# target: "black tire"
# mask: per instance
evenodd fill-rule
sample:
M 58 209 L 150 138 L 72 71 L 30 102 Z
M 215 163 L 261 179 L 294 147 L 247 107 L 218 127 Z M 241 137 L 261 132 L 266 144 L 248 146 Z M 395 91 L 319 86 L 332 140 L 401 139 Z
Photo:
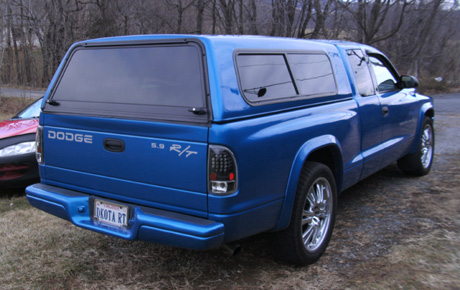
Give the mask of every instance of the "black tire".
M 314 162 L 307 162 L 300 177 L 292 211 L 291 220 L 288 228 L 277 233 L 275 237 L 276 254 L 278 258 L 286 262 L 298 265 L 307 265 L 316 262 L 324 252 L 330 240 L 335 222 L 337 203 L 337 191 L 334 177 L 330 168 L 323 164 Z
M 433 122 L 431 118 L 425 117 L 420 136 L 419 145 L 416 153 L 414 154 L 408 155 L 398 160 L 398 167 L 405 173 L 409 175 L 418 176 L 422 176 L 428 174 L 431 168 L 433 161 L 434 153 L 435 137 L 434 133 Z

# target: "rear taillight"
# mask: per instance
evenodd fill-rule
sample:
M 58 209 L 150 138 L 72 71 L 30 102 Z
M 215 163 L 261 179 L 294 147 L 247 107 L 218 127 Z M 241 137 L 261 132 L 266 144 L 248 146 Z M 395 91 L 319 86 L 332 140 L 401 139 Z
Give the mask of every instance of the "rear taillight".
M 233 154 L 228 148 L 221 146 L 213 145 L 209 145 L 208 162 L 208 179 L 209 191 L 211 194 L 222 195 L 234 193 L 237 189 L 237 167 L 235 159 Z
M 40 164 L 44 164 L 43 145 L 43 128 L 42 126 L 38 126 L 36 134 L 35 146 L 36 148 L 36 158 L 38 163 Z

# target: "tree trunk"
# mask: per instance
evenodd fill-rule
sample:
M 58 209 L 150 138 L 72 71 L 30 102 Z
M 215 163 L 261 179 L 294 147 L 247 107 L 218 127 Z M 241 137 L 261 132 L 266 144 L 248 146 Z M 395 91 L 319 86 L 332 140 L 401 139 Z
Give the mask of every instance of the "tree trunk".
M 26 85 L 30 86 L 32 82 L 32 75 L 31 62 L 29 54 L 29 49 L 30 49 L 28 44 L 26 32 L 28 28 L 25 24 L 24 19 L 25 15 L 24 14 L 23 1 L 21 0 L 20 3 L 20 15 L 21 19 L 22 41 L 22 48 L 24 64 L 24 69 L 26 80 Z
M 203 26 L 203 18 L 205 6 L 205 4 L 204 0 L 198 0 L 197 3 L 196 7 L 197 11 L 196 31 L 196 34 L 202 34 Z
M 225 34 L 233 34 L 233 23 L 234 13 L 235 1 L 237 0 L 220 0 L 220 4 L 224 19 L 224 30 Z
M 18 84 L 22 84 L 22 77 L 20 63 L 18 47 L 17 43 L 17 39 L 19 31 L 14 27 L 14 24 L 12 24 L 13 14 L 10 3 L 9 1 L 7 5 L 7 9 L 10 19 L 9 26 L 9 30 L 12 36 L 15 60 L 16 70 L 17 79 L 16 82 Z
M 258 35 L 259 34 L 258 30 L 257 21 L 257 6 L 255 0 L 251 0 L 250 3 L 250 7 L 249 11 L 251 11 L 250 16 L 249 14 L 250 20 L 250 34 L 254 35 Z

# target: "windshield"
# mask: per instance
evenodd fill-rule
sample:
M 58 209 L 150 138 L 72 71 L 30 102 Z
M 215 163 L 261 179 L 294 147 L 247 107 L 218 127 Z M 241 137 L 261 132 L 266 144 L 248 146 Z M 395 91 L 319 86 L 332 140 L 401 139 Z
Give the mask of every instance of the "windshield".
M 41 104 L 42 98 L 40 98 L 24 109 L 14 117 L 13 118 L 27 119 L 32 118 L 38 118 L 40 114 L 41 110 Z

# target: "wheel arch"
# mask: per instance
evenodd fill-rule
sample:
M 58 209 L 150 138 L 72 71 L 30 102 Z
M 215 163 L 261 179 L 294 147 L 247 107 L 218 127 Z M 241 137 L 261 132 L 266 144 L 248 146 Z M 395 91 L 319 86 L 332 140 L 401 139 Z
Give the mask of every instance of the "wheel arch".
M 435 111 L 434 113 L 434 108 L 432 102 L 427 102 L 421 107 L 419 116 L 417 124 L 417 130 L 416 130 L 413 143 L 408 154 L 413 154 L 417 151 L 418 147 L 418 140 L 420 140 L 423 125 L 425 117 L 429 117 L 430 118 L 434 121 Z
M 303 144 L 297 153 L 292 165 L 285 193 L 285 196 L 280 216 L 278 222 L 273 231 L 281 230 L 285 228 L 289 225 L 294 202 L 294 198 L 297 190 L 299 178 L 306 163 L 309 162 L 316 162 L 324 164 L 330 168 L 334 176 L 338 194 L 341 190 L 343 182 L 343 172 L 342 151 L 339 141 L 332 135 L 325 135 L 311 139 Z

